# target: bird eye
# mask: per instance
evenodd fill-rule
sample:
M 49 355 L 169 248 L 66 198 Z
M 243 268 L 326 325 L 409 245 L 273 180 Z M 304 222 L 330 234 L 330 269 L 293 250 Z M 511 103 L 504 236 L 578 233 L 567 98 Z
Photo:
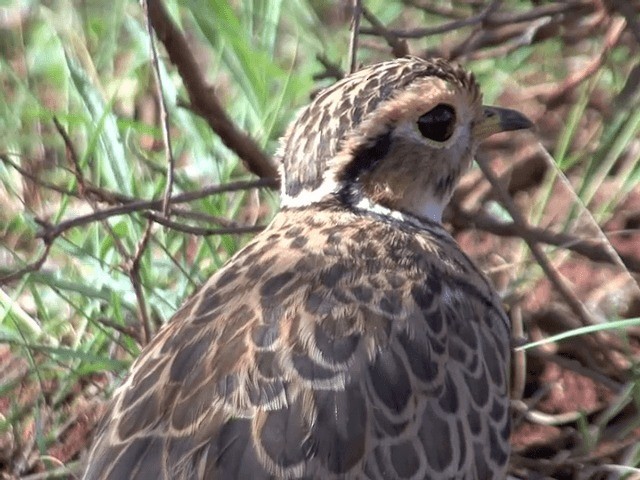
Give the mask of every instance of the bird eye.
M 450 138 L 453 133 L 456 121 L 456 117 L 454 109 L 449 105 L 443 104 L 439 104 L 431 110 L 420 117 L 417 122 L 418 128 L 424 137 L 439 142 L 443 142 Z

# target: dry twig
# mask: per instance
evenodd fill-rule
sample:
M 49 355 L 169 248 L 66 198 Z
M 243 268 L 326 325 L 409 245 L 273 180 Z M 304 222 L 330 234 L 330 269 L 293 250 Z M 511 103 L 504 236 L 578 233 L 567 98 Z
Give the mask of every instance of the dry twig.
M 383 37 L 392 50 L 393 55 L 398 58 L 408 55 L 409 51 L 408 43 L 387 29 L 378 18 L 365 7 L 363 5 L 362 10 L 362 14 L 372 26 L 371 30 L 361 29 L 360 32 L 363 33 L 371 32 L 373 34 Z
M 360 22 L 362 14 L 362 0 L 352 0 L 352 11 L 351 34 L 349 49 L 349 72 L 354 73 L 357 68 L 357 60 L 358 42 L 360 27 Z
M 434 27 L 409 30 L 390 30 L 385 28 L 379 21 L 373 24 L 365 12 L 365 17 L 372 23 L 373 28 L 367 29 L 365 28 L 361 29 L 361 33 L 365 34 L 382 36 L 389 42 L 389 38 L 393 38 L 394 42 L 398 42 L 402 39 L 410 39 L 421 38 L 438 34 L 442 34 L 468 26 L 476 25 L 485 21 L 499 6 L 502 0 L 493 0 L 478 14 L 470 17 L 456 20 Z
M 578 237 L 562 232 L 554 232 L 542 228 L 526 225 L 524 232 L 532 241 L 560 247 L 577 253 L 596 262 L 614 264 L 618 263 L 612 256 L 608 248 L 599 242 Z M 466 229 L 471 226 L 495 235 L 507 237 L 521 237 L 524 229 L 513 222 L 509 223 L 500 221 L 481 211 L 470 212 L 463 209 L 458 205 L 452 204 L 453 211 L 450 219 L 455 229 Z M 640 273 L 640 259 L 630 255 L 618 254 L 622 260 L 624 267 L 633 272 Z
M 206 120 L 210 127 L 217 133 L 224 144 L 238 155 L 249 171 L 262 178 L 278 178 L 277 169 L 272 162 L 257 145 L 254 140 L 236 126 L 227 115 L 211 87 L 206 82 L 186 39 L 170 17 L 162 1 L 156 0 L 149 2 L 149 20 L 158 37 L 163 44 L 172 62 L 177 68 L 189 96 L 192 110 Z
M 148 221 L 145 228 L 143 235 L 137 246 L 134 254 L 126 264 L 126 270 L 135 293 L 139 309 L 143 331 L 142 345 L 146 345 L 152 338 L 152 329 L 147 306 L 146 298 L 143 291 L 140 273 L 140 261 L 148 245 L 152 230 L 153 225 L 153 221 Z
M 201 236 L 234 234 L 255 233 L 262 231 L 266 227 L 263 225 L 237 225 L 221 228 L 205 228 L 192 226 L 179 223 L 153 213 L 154 212 L 146 212 L 143 216 L 155 222 L 181 232 Z
M 157 50 L 149 17 L 149 0 L 143 0 L 143 6 L 145 13 L 145 21 L 149 37 L 151 57 L 156 87 L 156 91 L 160 113 L 160 119 L 167 165 L 166 182 L 165 190 L 163 200 L 162 212 L 165 217 L 169 215 L 170 207 L 170 200 L 173 188 L 174 180 L 174 172 L 175 164 L 169 128 L 169 116 L 166 105 L 159 66 Z
M 46 225 L 35 235 L 46 242 L 50 242 L 61 234 L 70 229 L 114 216 L 132 213 L 137 211 L 152 210 L 161 211 L 162 205 L 162 200 L 135 200 L 128 203 L 102 210 L 97 211 L 91 214 L 83 215 L 61 222 L 56 225 Z M 265 178 L 252 181 L 247 181 L 233 182 L 222 185 L 218 185 L 207 187 L 195 192 L 188 192 L 176 195 L 171 198 L 171 204 L 188 202 L 214 194 L 244 190 L 251 188 L 260 188 L 267 187 L 271 188 L 278 183 L 274 178 Z
M 520 231 L 520 236 L 527 244 L 531 252 L 549 280 L 577 317 L 581 319 L 584 325 L 592 325 L 596 323 L 591 314 L 568 286 L 558 272 L 554 269 L 546 255 L 542 250 L 539 243 L 527 235 L 527 232 L 530 228 L 526 220 L 521 213 L 498 178 L 492 171 L 489 165 L 489 161 L 485 153 L 481 151 L 477 154 L 476 159 L 483 173 L 492 185 L 496 192 L 501 202 L 510 214 L 513 219 L 516 226 Z

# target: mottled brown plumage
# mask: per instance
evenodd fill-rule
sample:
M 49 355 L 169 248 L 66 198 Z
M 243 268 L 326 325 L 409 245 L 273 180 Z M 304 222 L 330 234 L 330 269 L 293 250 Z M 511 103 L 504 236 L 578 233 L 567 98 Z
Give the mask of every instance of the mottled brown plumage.
M 371 66 L 324 90 L 303 110 L 282 143 L 283 207 L 269 227 L 242 250 L 192 297 L 148 345 L 115 395 L 90 454 L 85 479 L 149 478 L 154 479 L 321 479 L 344 478 L 483 479 L 504 478 L 509 452 L 508 382 L 509 326 L 496 292 L 439 223 L 439 215 L 462 172 L 468 167 L 478 142 L 490 133 L 529 127 L 528 121 L 514 111 L 482 107 L 473 77 L 446 62 L 407 58 Z

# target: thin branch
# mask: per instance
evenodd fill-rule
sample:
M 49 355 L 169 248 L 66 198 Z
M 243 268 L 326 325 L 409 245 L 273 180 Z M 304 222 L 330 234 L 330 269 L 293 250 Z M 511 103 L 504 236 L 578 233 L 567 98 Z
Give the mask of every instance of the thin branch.
M 47 225 L 36 234 L 36 237 L 41 238 L 46 242 L 50 242 L 69 229 L 94 222 L 106 219 L 110 217 L 120 215 L 146 210 L 150 210 L 161 211 L 162 205 L 162 200 L 137 200 L 129 203 L 97 211 L 91 214 L 83 215 L 61 222 L 56 225 Z M 188 192 L 176 195 L 171 198 L 171 204 L 188 202 L 215 194 L 244 190 L 251 188 L 272 187 L 277 184 L 277 180 L 273 178 L 264 178 L 259 180 L 234 182 L 223 185 L 219 185 L 211 186 L 195 192 Z
M 318 74 L 313 75 L 313 80 L 320 80 L 326 78 L 333 78 L 336 80 L 342 79 L 345 75 L 344 71 L 340 67 L 339 65 L 335 63 L 330 60 L 324 55 L 320 53 L 316 55 L 316 59 L 324 66 L 325 71 Z
M 592 76 L 600 70 L 612 48 L 618 43 L 626 25 L 626 19 L 619 17 L 613 19 L 609 28 L 605 35 L 603 46 L 598 55 L 594 58 L 583 68 L 572 74 L 545 100 L 546 108 L 551 109 L 555 107 L 565 96 L 576 89 L 578 85 Z
M 427 0 L 423 3 L 415 0 L 403 0 L 404 5 L 405 4 L 424 11 L 427 13 L 447 18 L 463 19 L 468 17 L 468 11 L 464 11 L 455 7 L 442 6 L 434 4 L 431 0 Z
M 46 260 L 49 254 L 52 244 L 50 243 L 45 243 L 44 250 L 38 259 L 33 262 L 28 264 L 19 270 L 6 275 L 0 277 L 0 286 L 4 285 L 19 279 L 26 274 L 40 270 L 40 269 Z
M 175 230 L 190 234 L 201 236 L 218 235 L 235 234 L 256 233 L 264 230 L 265 226 L 263 225 L 250 225 L 248 226 L 240 225 L 222 228 L 204 228 L 178 223 L 153 213 L 154 212 L 147 212 L 143 214 L 143 216 L 160 224 Z
M 103 326 L 111 328 L 124 335 L 131 337 L 137 341 L 140 345 L 144 345 L 144 340 L 141 336 L 139 330 L 131 326 L 125 326 L 121 325 L 114 321 L 110 319 L 101 317 L 94 320 L 98 322 Z
M 156 46 L 149 16 L 149 4 L 148 0 L 143 0 L 143 5 L 150 46 L 152 64 L 156 83 L 156 88 L 160 112 L 160 121 L 162 128 L 164 147 L 167 165 L 166 183 L 163 199 L 162 214 L 168 217 L 170 209 L 170 200 L 173 188 L 174 178 L 175 161 L 173 155 L 172 143 L 169 128 L 169 116 L 165 99 Z
M 524 229 L 513 222 L 502 222 L 481 211 L 472 212 L 462 209 L 459 205 L 452 203 L 451 207 L 453 211 L 450 220 L 455 229 L 466 229 L 472 226 L 495 235 L 506 237 L 520 237 L 524 233 L 533 241 L 559 247 L 579 254 L 595 262 L 614 264 L 618 264 L 617 260 L 613 258 L 610 252 L 599 242 L 577 237 L 566 233 L 558 233 L 537 227 L 527 225 Z M 625 267 L 630 271 L 640 274 L 640 259 L 630 255 L 619 254 Z
M 211 224 L 215 224 L 230 228 L 241 226 L 238 222 L 222 217 L 212 215 L 197 211 L 194 211 L 178 207 L 171 210 L 171 215 L 175 217 L 180 217 L 185 219 L 194 220 Z
M 585 10 L 593 7 L 581 1 L 574 1 L 559 3 L 546 4 L 524 12 L 509 12 L 501 13 L 497 11 L 502 0 L 494 0 L 476 15 L 459 19 L 432 27 L 417 28 L 409 30 L 389 29 L 387 33 L 399 39 L 417 39 L 439 34 L 446 33 L 466 27 L 482 24 L 488 26 L 501 26 L 529 22 L 545 17 L 551 17 L 569 12 L 576 15 L 583 15 Z M 371 35 L 381 35 L 374 28 L 370 29 L 363 28 L 360 33 Z
M 13 153 L 4 153 L 0 155 L 0 160 L 9 165 L 19 173 L 23 177 L 42 187 L 46 188 L 64 195 L 75 197 L 80 197 L 79 192 L 73 191 L 52 183 L 47 182 L 30 172 L 26 170 L 9 158 L 11 156 L 17 156 Z
M 81 198 L 84 198 L 95 212 L 99 211 L 95 201 L 83 194 L 86 190 L 86 183 L 75 147 L 69 136 L 64 128 L 54 116 L 53 120 L 55 127 L 63 139 L 66 149 L 67 155 L 73 166 L 73 172 L 77 182 Z M 109 232 L 116 247 L 123 257 L 127 258 L 127 252 L 119 236 L 115 234 L 108 223 L 103 222 L 104 228 Z
M 349 49 L 349 57 L 350 63 L 349 72 L 354 73 L 357 68 L 357 60 L 358 42 L 360 26 L 360 22 L 362 14 L 362 0 L 352 0 L 352 11 L 351 34 Z
M 400 58 L 409 54 L 409 49 L 406 40 L 402 40 L 396 35 L 387 29 L 385 25 L 371 12 L 364 6 L 362 8 L 362 14 L 372 26 L 371 30 L 363 29 L 360 30 L 361 33 L 366 33 L 370 32 L 376 35 L 383 37 L 389 46 L 392 48 L 392 52 L 395 57 Z
M 493 172 L 490 167 L 486 152 L 480 150 L 475 158 L 483 173 L 490 183 L 496 192 L 501 202 L 510 214 L 514 221 L 514 223 L 520 230 L 520 236 L 527 244 L 532 254 L 553 286 L 564 299 L 567 304 L 577 317 L 580 318 L 584 325 L 592 325 L 597 323 L 590 313 L 578 298 L 575 296 L 559 273 L 554 269 L 539 243 L 527 235 L 529 228 L 528 223 L 511 198 L 508 192 L 500 182 L 498 178 Z
M 511 395 L 511 399 L 521 400 L 523 398 L 526 385 L 527 369 L 527 361 L 526 354 L 523 350 L 515 349 L 511 352 L 512 358 L 512 383 L 510 389 Z M 511 321 L 512 333 L 512 338 L 517 339 L 524 339 L 525 337 L 523 321 L 521 307 L 517 304 L 510 312 L 509 316 Z
M 634 9 L 634 3 L 627 0 L 609 0 L 604 3 L 608 4 L 613 9 L 619 11 L 623 15 L 627 22 L 629 29 L 634 36 L 638 44 L 640 44 L 640 20 L 637 13 Z
M 532 45 L 535 40 L 540 40 L 539 33 L 543 27 L 547 27 L 552 20 L 548 17 L 544 17 L 537 20 L 530 22 L 523 26 L 522 30 L 515 35 L 511 32 L 506 34 L 509 38 L 496 42 L 496 38 L 491 39 L 489 36 L 484 35 L 484 42 L 479 42 L 472 46 L 475 51 L 467 53 L 467 60 L 474 60 L 505 57 L 514 52 L 522 47 Z M 455 58 L 463 53 L 457 48 L 451 51 L 452 58 Z M 491 43 L 500 45 L 487 51 L 482 51 L 481 48 L 489 47 Z
M 68 156 L 72 163 L 74 176 L 75 176 L 79 186 L 80 195 L 84 194 L 85 185 L 84 176 L 80 165 L 79 158 L 75 150 L 75 147 L 68 134 L 65 129 L 55 116 L 54 116 L 52 120 L 57 131 L 62 138 L 65 145 Z
M 85 184 L 85 188 L 86 198 L 95 198 L 96 201 L 113 205 L 116 204 L 122 204 L 131 203 L 138 200 L 118 192 L 115 192 L 108 190 L 89 184 Z
M 140 275 L 140 260 L 148 243 L 151 234 L 152 222 L 148 222 L 142 238 L 137 247 L 134 256 L 130 256 L 125 246 L 106 221 L 106 219 L 101 220 L 104 227 L 110 234 L 119 253 L 126 261 L 126 270 L 137 299 L 139 312 L 144 334 L 142 339 L 143 345 L 148 343 L 151 338 L 151 328 L 146 301 L 142 287 Z M 55 117 L 53 120 L 58 131 L 63 138 L 68 156 L 73 166 L 76 179 L 78 183 L 81 194 L 86 191 L 84 178 L 77 153 L 74 146 L 65 130 Z M 87 201 L 94 210 L 94 214 L 99 212 L 95 201 L 86 197 Z M 168 204 L 163 201 L 163 209 Z M 51 237 L 49 244 L 54 240 Z
M 578 1 L 556 2 L 547 4 L 543 4 L 529 10 L 518 12 L 498 12 L 492 13 L 486 17 L 484 23 L 488 26 L 512 25 L 516 23 L 531 22 L 539 19 L 543 17 L 550 17 L 569 12 L 571 10 L 574 15 L 580 13 L 586 14 L 585 9 L 592 10 L 592 6 L 583 1 L 579 0 Z
M 145 230 L 133 256 L 127 266 L 127 272 L 134 290 L 138 304 L 144 336 L 143 341 L 144 346 L 151 340 L 152 332 L 148 311 L 147 304 L 142 287 L 140 275 L 140 261 L 148 244 L 151 234 L 153 222 L 148 220 Z
M 191 104 L 192 110 L 205 119 L 213 131 L 217 133 L 224 144 L 238 155 L 249 171 L 262 178 L 278 178 L 277 169 L 270 159 L 264 153 L 251 137 L 237 127 L 227 115 L 211 87 L 207 84 L 185 37 L 170 17 L 162 1 L 154 0 L 148 3 L 149 20 L 159 39 L 165 47 L 171 61 L 177 68 L 187 90 Z
M 613 111 L 623 111 L 634 108 L 640 101 L 640 62 L 638 62 L 630 70 L 625 83 L 612 102 Z
M 594 369 L 588 368 L 584 366 L 576 360 L 552 353 L 546 352 L 545 350 L 538 348 L 534 348 L 527 352 L 530 356 L 553 362 L 557 364 L 561 367 L 575 372 L 583 376 L 591 379 L 595 382 L 601 384 L 610 390 L 616 393 L 620 393 L 624 389 L 624 385 L 606 375 L 601 373 Z
M 113 205 L 120 204 L 129 204 L 140 200 L 120 193 L 108 190 L 86 183 L 86 179 L 83 187 L 85 191 L 71 190 L 66 188 L 43 180 L 39 177 L 29 172 L 8 157 L 17 155 L 13 153 L 7 153 L 5 154 L 0 154 L 0 160 L 13 168 L 22 176 L 41 187 L 54 191 L 62 195 L 88 200 L 93 196 L 97 201 Z M 271 182 L 273 188 L 277 187 L 278 183 L 275 180 Z
M 408 30 L 391 30 L 387 29 L 378 22 L 378 26 L 371 21 L 368 16 L 369 12 L 364 8 L 363 12 L 368 21 L 369 20 L 373 28 L 369 29 L 365 28 L 361 29 L 361 33 L 365 34 L 383 36 L 389 43 L 388 36 L 398 41 L 401 39 L 414 38 L 420 38 L 445 33 L 465 27 L 481 23 L 500 6 L 501 0 L 494 0 L 487 6 L 481 12 L 474 16 L 463 19 L 451 21 L 441 25 L 433 27 Z

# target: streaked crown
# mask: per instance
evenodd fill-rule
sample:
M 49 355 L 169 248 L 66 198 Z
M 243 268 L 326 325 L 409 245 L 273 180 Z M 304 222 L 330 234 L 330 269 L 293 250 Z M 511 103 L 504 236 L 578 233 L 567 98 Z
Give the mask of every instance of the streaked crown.
M 443 59 L 425 60 L 415 57 L 408 57 L 378 64 L 362 69 L 320 92 L 310 104 L 302 110 L 282 140 L 280 155 L 282 166 L 282 208 L 304 206 L 333 196 L 350 205 L 374 205 L 423 217 L 439 220 L 442 209 L 450 197 L 460 175 L 470 165 L 478 142 L 489 134 L 504 130 L 523 128 L 531 124 L 521 115 L 508 125 L 490 120 L 495 112 L 499 121 L 501 109 L 483 108 L 479 89 L 472 74 Z M 477 128 L 489 122 L 491 128 Z

